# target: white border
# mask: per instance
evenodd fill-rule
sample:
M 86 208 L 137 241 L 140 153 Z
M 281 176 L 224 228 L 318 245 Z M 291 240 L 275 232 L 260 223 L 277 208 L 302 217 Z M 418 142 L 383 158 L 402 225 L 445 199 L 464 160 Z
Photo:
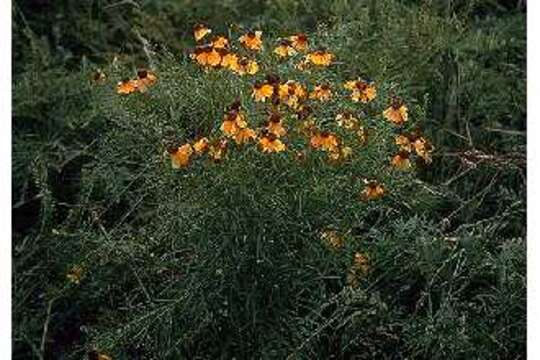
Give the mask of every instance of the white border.
M 10 1 L 2 0 L 0 4 L 0 70 L 0 147 L 0 165 L 3 170 L 4 175 L 0 177 L 0 199 L 2 206 L 2 213 L 0 217 L 0 225 L 3 230 L 0 240 L 0 352 L 6 360 L 11 358 L 11 328 L 11 269 L 11 243 L 11 175 L 11 154 L 11 70 L 12 54 L 11 49 L 12 39 L 11 32 L 12 10 Z
M 527 248 L 528 252 L 527 261 L 527 352 L 528 359 L 540 359 L 540 342 L 535 338 L 540 332 L 540 279 L 540 245 L 538 241 L 540 233 L 539 228 L 538 209 L 540 202 L 539 182 L 540 176 L 540 142 L 538 138 L 540 134 L 540 109 L 537 105 L 540 100 L 540 61 L 540 23 L 536 22 L 540 16 L 540 4 L 538 0 L 534 0 L 527 3 L 527 157 Z

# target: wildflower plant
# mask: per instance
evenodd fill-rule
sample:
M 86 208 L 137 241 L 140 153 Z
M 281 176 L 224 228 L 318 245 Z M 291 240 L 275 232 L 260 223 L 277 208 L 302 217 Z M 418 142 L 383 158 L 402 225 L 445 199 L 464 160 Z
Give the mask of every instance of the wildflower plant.
M 91 271 L 92 263 L 111 268 L 118 290 L 130 288 L 134 283 L 119 280 L 137 271 L 137 264 L 125 269 L 123 263 L 132 261 L 153 269 L 140 281 L 142 300 L 172 299 L 161 308 L 153 325 L 127 326 L 119 332 L 98 330 L 94 332 L 97 348 L 112 352 L 130 338 L 143 336 L 138 331 L 160 326 L 160 316 L 164 316 L 193 336 L 198 311 L 242 312 L 228 307 L 247 301 L 254 306 L 266 307 L 268 301 L 283 301 L 300 288 L 286 286 L 299 271 L 312 287 L 326 283 L 315 280 L 318 272 L 332 272 L 338 276 L 330 287 L 358 287 L 371 273 L 367 271 L 369 251 L 358 236 L 352 235 L 359 227 L 370 226 L 374 214 L 401 211 L 401 196 L 414 190 L 414 162 L 397 162 L 395 157 L 407 151 L 407 159 L 416 157 L 425 167 L 433 149 L 419 128 L 423 115 L 422 107 L 412 105 L 414 99 L 402 99 L 397 113 L 408 115 L 399 122 L 386 110 L 395 102 L 397 86 L 353 72 L 347 63 L 340 61 L 340 53 L 347 49 L 332 47 L 335 43 L 328 32 L 287 34 L 272 40 L 258 29 L 220 32 L 205 25 L 195 25 L 193 47 L 180 56 L 168 53 L 160 54 L 153 68 L 130 69 L 119 60 L 102 70 L 103 75 L 89 76 L 93 89 L 92 101 L 100 105 L 101 113 L 107 124 L 107 132 L 100 136 L 96 156 L 100 161 L 83 173 L 91 187 L 83 189 L 83 203 L 91 204 L 91 220 L 81 227 L 81 235 L 96 239 L 90 248 L 79 262 Z M 98 239 L 84 234 L 95 230 L 96 222 L 106 222 L 117 206 L 129 210 L 126 218 L 112 228 L 100 227 Z M 203 300 L 190 284 L 198 282 L 217 287 L 216 298 Z M 143 307 L 140 311 L 119 312 L 116 324 L 130 324 L 149 310 Z M 243 291 L 267 292 L 268 287 L 276 290 L 269 298 L 253 298 Z M 279 320 L 285 307 L 277 307 L 264 318 Z M 218 314 L 222 329 L 232 326 L 227 316 Z M 164 346 L 162 356 L 172 356 L 179 349 Z M 150 219 L 143 232 L 134 225 L 143 219 Z M 410 146 L 406 149 L 396 138 L 408 136 Z M 124 249 L 117 243 L 124 241 L 141 245 Z M 87 275 L 79 281 L 79 289 L 92 279 Z M 200 309 L 193 312 L 178 313 L 185 306 Z M 418 156 L 418 138 L 426 144 Z M 210 322 L 207 331 L 220 331 Z M 94 258 L 111 251 L 115 256 Z M 189 348 L 190 339 L 181 340 Z M 95 200 L 109 198 L 107 203 Z

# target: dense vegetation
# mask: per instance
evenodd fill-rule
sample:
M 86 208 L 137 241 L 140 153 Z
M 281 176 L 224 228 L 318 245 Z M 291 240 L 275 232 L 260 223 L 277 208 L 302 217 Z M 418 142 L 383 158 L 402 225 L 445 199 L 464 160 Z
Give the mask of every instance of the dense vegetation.
M 526 165 L 525 160 L 526 118 L 525 7 L 522 1 L 500 0 L 229 1 L 190 0 L 82 1 L 27 0 L 13 2 L 13 359 L 80 359 L 99 352 L 115 359 L 214 359 L 218 358 L 309 359 L 516 359 L 525 358 Z M 312 102 L 316 126 L 339 133 L 333 122 L 337 111 L 356 110 L 368 131 L 367 145 L 355 143 L 352 158 L 336 164 L 291 135 L 286 153 L 262 154 L 255 144 L 240 148 L 231 143 L 225 160 L 214 164 L 204 157 L 194 159 L 187 168 L 172 169 L 167 149 L 170 140 L 177 146 L 204 136 L 218 136 L 225 109 L 239 97 L 252 123 L 262 122 L 267 105 L 254 104 L 249 93 L 254 80 L 262 80 L 271 69 L 283 80 L 294 79 L 311 85 L 323 81 L 338 85 L 359 76 L 376 82 L 378 94 L 370 104 L 352 103 L 347 97 L 326 103 Z M 204 71 L 188 56 L 194 45 L 192 26 L 201 21 L 235 41 L 247 29 L 262 30 L 267 51 L 257 58 L 263 66 L 258 75 L 238 77 L 224 70 Z M 410 120 L 403 131 L 420 130 L 434 145 L 433 161 L 416 161 L 411 171 L 398 171 L 389 165 L 396 148 L 391 142 L 400 131 L 380 115 L 396 94 L 408 104 Z M 275 59 L 272 39 L 305 31 L 313 43 L 335 53 L 337 65 L 307 74 Z M 153 69 L 159 80 L 145 92 L 123 96 L 116 93 L 117 82 L 135 75 L 138 68 Z M 386 196 L 370 201 L 360 198 L 364 178 L 375 178 L 385 184 Z M 107 76 L 102 82 L 92 80 L 98 68 Z M 289 119 L 289 133 L 301 121 Z

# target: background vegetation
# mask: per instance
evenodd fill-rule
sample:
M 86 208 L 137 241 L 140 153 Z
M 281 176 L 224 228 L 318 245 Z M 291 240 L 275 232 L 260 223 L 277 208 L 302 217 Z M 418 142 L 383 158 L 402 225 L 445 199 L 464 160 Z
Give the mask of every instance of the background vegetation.
M 13 2 L 13 358 L 81 359 L 93 348 L 120 359 L 312 358 L 525 359 L 525 193 L 526 72 L 525 5 L 520 1 L 503 0 L 253 1 L 128 0 L 72 1 L 30 0 Z M 187 173 L 172 172 L 161 157 L 163 129 L 172 125 L 181 139 L 188 138 L 220 116 L 231 95 L 228 80 L 207 77 L 186 59 L 193 24 L 202 20 L 225 33 L 228 25 L 262 29 L 268 38 L 305 30 L 327 39 L 351 73 L 373 77 L 378 83 L 395 86 L 415 110 L 415 117 L 436 147 L 433 165 L 419 168 L 399 194 L 363 208 L 345 208 L 347 194 L 332 186 L 336 174 L 323 168 L 296 169 L 289 162 L 252 158 L 210 168 L 200 166 Z M 114 82 L 141 66 L 153 66 L 162 80 L 145 100 L 119 99 L 114 93 Z M 347 273 L 358 250 L 370 255 L 370 272 L 355 289 L 347 286 Z M 317 232 L 328 225 L 346 232 L 344 249 L 333 251 L 322 243 Z M 66 281 L 66 272 L 75 264 L 83 266 L 86 272 L 78 287 Z M 88 80 L 98 66 L 110 77 L 107 84 L 98 88 Z M 320 183 L 309 183 L 310 176 L 320 179 Z

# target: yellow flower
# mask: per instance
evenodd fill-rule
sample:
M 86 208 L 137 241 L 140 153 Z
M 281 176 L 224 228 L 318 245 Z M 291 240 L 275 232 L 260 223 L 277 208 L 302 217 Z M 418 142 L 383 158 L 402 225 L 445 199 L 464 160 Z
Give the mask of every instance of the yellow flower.
M 278 89 L 278 93 L 279 99 L 293 109 L 297 109 L 300 104 L 307 96 L 307 91 L 305 87 L 301 84 L 293 80 L 289 80 L 285 83 L 279 84 Z
M 258 82 L 254 84 L 253 89 L 252 97 L 254 97 L 255 101 L 259 102 L 260 101 L 264 102 L 267 98 L 269 98 L 273 95 L 274 91 L 274 85 L 264 82 L 266 83 L 260 83 Z
M 233 71 L 238 71 L 239 65 L 239 58 L 237 54 L 233 53 L 229 53 L 222 57 L 221 64 L 222 67 L 229 69 Z
M 223 138 L 222 139 L 218 139 L 210 143 L 209 146 L 208 153 L 211 158 L 216 162 L 218 162 L 223 159 L 227 151 L 227 147 L 228 143 L 227 139 Z
M 193 148 L 194 150 L 197 154 L 201 154 L 207 151 L 209 142 L 208 138 L 204 137 L 202 137 L 193 144 Z
M 397 125 L 401 125 L 405 123 L 408 119 L 408 109 L 406 105 L 399 99 L 397 98 L 393 100 L 391 105 L 383 112 L 383 116 L 388 120 L 393 123 Z
M 335 119 L 338 125 L 339 126 L 349 130 L 355 129 L 358 125 L 359 121 L 352 113 L 348 112 L 345 112 L 337 114 Z
M 310 63 L 310 62 L 307 58 L 307 57 L 297 63 L 295 66 L 296 69 L 300 71 L 304 71 L 308 70 Z
M 321 84 L 323 85 L 317 85 L 310 95 L 310 99 L 316 99 L 322 101 L 328 101 L 330 98 L 332 94 L 330 87 L 326 84 Z
M 279 138 L 279 137 L 283 136 L 287 133 L 285 128 L 284 128 L 282 119 L 280 115 L 275 113 L 269 117 L 269 118 L 267 122 L 266 129 L 269 133 L 274 135 Z
M 364 189 L 361 193 L 361 197 L 366 201 L 379 199 L 384 196 L 385 192 L 385 189 L 383 185 L 374 180 L 368 181 L 366 179 L 366 185 Z
M 352 91 L 351 95 L 351 99 L 356 102 L 360 102 L 367 103 L 373 100 L 376 96 L 377 92 L 374 84 L 361 79 L 348 81 L 344 84 L 345 88 Z
M 244 114 L 238 109 L 231 109 L 226 115 L 225 113 L 224 119 L 220 128 L 225 134 L 227 136 L 231 137 L 237 134 L 240 129 L 247 127 L 247 122 Z
M 76 265 L 72 267 L 71 268 L 66 275 L 66 277 L 70 282 L 74 284 L 79 285 L 83 275 L 84 271 L 82 267 L 78 265 Z
M 310 140 L 310 145 L 314 148 L 324 150 L 322 151 L 334 152 L 338 151 L 339 143 L 339 139 L 334 134 L 324 131 L 326 132 L 322 132 L 313 134 Z
M 215 49 L 224 49 L 228 48 L 229 44 L 229 40 L 225 37 L 220 35 L 220 36 L 215 37 L 212 41 L 211 44 Z
M 173 169 L 178 169 L 183 167 L 187 167 L 189 164 L 190 158 L 193 153 L 193 148 L 188 142 L 178 148 L 174 153 L 170 154 L 171 160 L 171 164 Z
M 348 285 L 354 288 L 358 287 L 360 283 L 361 278 L 365 277 L 369 273 L 370 267 L 370 261 L 368 255 L 363 253 L 356 252 L 351 266 L 348 273 L 347 277 L 347 281 Z
M 137 87 L 140 93 L 141 92 L 145 92 L 148 88 L 149 87 L 153 85 L 157 82 L 157 77 L 155 73 L 149 70 L 142 69 L 137 72 Z
M 308 39 L 305 33 L 300 33 L 290 36 L 288 39 L 291 43 L 294 49 L 298 51 L 303 51 L 307 50 L 308 46 Z
M 395 155 L 392 159 L 391 161 L 391 165 L 398 169 L 402 170 L 406 170 L 411 168 L 411 163 L 409 157 L 409 153 L 404 151 L 401 151 Z
M 285 39 L 280 41 L 278 45 L 274 50 L 273 52 L 281 58 L 284 58 L 295 55 L 297 52 L 293 46 L 292 45 L 291 41 Z
M 216 67 L 220 65 L 222 61 L 222 56 L 219 51 L 210 46 L 205 46 L 201 47 L 197 47 L 191 55 L 191 59 L 192 57 L 199 65 L 203 66 L 207 66 Z
M 320 235 L 322 241 L 327 245 L 334 249 L 338 249 L 343 247 L 344 243 L 344 241 L 343 237 L 339 235 L 337 231 L 333 230 L 323 230 Z
M 194 37 L 197 42 L 201 40 L 206 36 L 212 32 L 213 31 L 206 26 L 207 25 L 201 24 L 196 24 L 193 29 L 193 33 Z
M 368 131 L 362 126 L 360 126 L 356 132 L 356 134 L 361 145 L 363 145 L 367 143 L 368 137 Z
M 235 71 L 238 75 L 242 75 L 247 74 L 252 75 L 256 74 L 259 70 L 259 66 L 257 62 L 253 60 L 250 60 L 246 58 L 242 58 L 238 63 L 237 68 Z
M 264 131 L 259 140 L 259 144 L 261 151 L 266 153 L 279 152 L 285 151 L 286 147 L 284 143 L 273 134 L 266 131 Z
M 130 94 L 138 90 L 139 83 L 135 80 L 132 80 L 126 79 L 121 81 L 117 84 L 117 88 L 116 90 L 118 94 L 127 95 L 125 94 Z
M 260 51 L 262 48 L 262 31 L 250 31 L 239 38 L 240 43 L 246 48 L 250 50 L 256 51 Z
M 399 146 L 401 151 L 404 151 L 409 153 L 413 151 L 413 146 L 411 141 L 409 137 L 403 134 L 401 134 L 395 137 L 395 144 Z
M 234 139 L 237 144 L 243 144 L 253 140 L 256 138 L 256 133 L 253 129 L 247 128 L 242 128 L 244 129 L 239 130 L 234 137 Z
M 306 58 L 312 64 L 318 66 L 329 66 L 335 58 L 335 55 L 325 50 L 318 50 L 308 54 Z
M 428 164 L 432 162 L 432 158 L 431 156 L 434 149 L 433 145 L 423 137 L 419 137 L 419 138 L 415 140 L 413 145 L 417 155 L 423 159 Z
M 352 155 L 353 151 L 351 147 L 347 146 L 343 146 L 345 147 L 340 147 L 335 150 L 331 151 L 328 152 L 328 156 L 330 161 L 334 162 L 338 162 L 342 160 L 344 160 L 348 158 Z

